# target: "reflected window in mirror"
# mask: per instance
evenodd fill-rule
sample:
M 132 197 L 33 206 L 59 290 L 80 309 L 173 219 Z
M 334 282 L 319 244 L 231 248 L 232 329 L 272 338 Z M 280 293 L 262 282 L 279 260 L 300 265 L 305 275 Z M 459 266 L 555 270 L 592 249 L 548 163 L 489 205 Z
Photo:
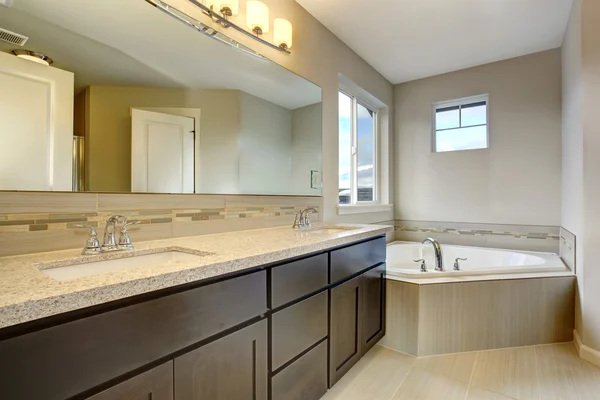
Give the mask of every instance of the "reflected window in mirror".
M 358 97 L 340 90 L 339 95 L 339 205 L 378 203 L 377 188 L 378 165 L 377 158 L 378 126 L 377 110 Z

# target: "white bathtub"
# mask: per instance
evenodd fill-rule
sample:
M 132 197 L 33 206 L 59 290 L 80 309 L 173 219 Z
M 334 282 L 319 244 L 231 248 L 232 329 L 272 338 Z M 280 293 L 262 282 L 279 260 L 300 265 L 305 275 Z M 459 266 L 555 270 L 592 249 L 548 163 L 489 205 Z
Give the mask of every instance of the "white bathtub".
M 432 244 L 424 244 L 400 242 L 392 242 L 387 247 L 387 276 L 393 279 L 408 280 L 427 280 L 439 278 L 462 280 L 473 277 L 493 279 L 513 277 L 532 277 L 538 274 L 545 276 L 549 274 L 565 275 L 571 273 L 557 254 L 550 253 L 530 252 L 449 245 L 441 245 L 445 271 L 441 272 L 435 271 L 435 258 Z M 453 271 L 455 258 L 467 258 L 467 261 L 459 261 L 461 271 Z M 425 259 L 428 271 L 423 273 L 420 269 L 421 263 L 413 261 L 419 259 Z

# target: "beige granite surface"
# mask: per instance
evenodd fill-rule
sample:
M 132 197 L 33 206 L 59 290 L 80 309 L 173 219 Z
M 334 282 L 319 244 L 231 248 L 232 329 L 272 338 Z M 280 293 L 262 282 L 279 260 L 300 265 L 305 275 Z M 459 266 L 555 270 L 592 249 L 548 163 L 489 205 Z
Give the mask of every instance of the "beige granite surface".
M 0 329 L 5 327 L 166 288 L 241 271 L 258 266 L 291 258 L 387 233 L 393 230 L 392 226 L 364 225 L 316 224 L 314 229 L 323 228 L 357 228 L 336 233 L 313 231 L 296 231 L 288 227 L 269 228 L 136 243 L 136 252 L 147 253 L 174 248 L 201 255 L 196 262 L 178 263 L 156 268 L 146 268 L 142 265 L 132 269 L 79 278 L 67 281 L 58 281 L 44 274 L 40 269 L 68 265 L 82 261 L 101 260 L 125 256 L 127 252 L 84 257 L 80 255 L 81 249 L 77 249 L 18 256 L 0 257 Z

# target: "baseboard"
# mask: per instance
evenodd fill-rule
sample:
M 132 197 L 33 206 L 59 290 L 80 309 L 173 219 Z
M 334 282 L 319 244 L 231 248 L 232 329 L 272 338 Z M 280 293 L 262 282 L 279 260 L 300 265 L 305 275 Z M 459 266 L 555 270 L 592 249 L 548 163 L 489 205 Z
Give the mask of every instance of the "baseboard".
M 582 343 L 579 335 L 576 329 L 573 332 L 573 341 L 576 348 L 576 350 L 578 354 L 581 358 L 581 351 Z
M 574 344 L 578 353 L 580 358 L 597 366 L 600 367 L 600 351 L 595 350 L 583 344 L 577 330 L 574 330 Z

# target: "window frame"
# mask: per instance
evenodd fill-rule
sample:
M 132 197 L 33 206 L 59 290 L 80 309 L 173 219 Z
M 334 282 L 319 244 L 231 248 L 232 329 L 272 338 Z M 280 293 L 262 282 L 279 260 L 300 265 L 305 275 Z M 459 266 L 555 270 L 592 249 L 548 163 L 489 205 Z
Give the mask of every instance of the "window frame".
M 431 109 L 431 152 L 436 153 L 451 153 L 465 151 L 485 150 L 490 148 L 490 103 L 489 94 L 484 94 L 472 96 L 451 100 L 433 103 Z M 438 110 L 441 109 L 451 107 L 460 107 L 480 102 L 486 102 L 486 147 L 456 150 L 446 151 L 437 151 L 437 136 L 436 115 Z M 457 128 L 444 129 L 444 131 L 465 128 L 469 128 L 460 126 Z M 473 127 L 483 125 L 474 125 Z
M 338 90 L 338 100 L 340 93 L 350 98 L 352 103 L 351 118 L 351 151 L 350 188 L 351 194 L 349 203 L 343 204 L 339 202 L 339 159 L 338 162 L 338 198 L 337 203 L 340 208 L 347 207 L 375 206 L 380 204 L 379 182 L 380 176 L 380 164 L 379 151 L 381 131 L 380 117 L 381 118 L 380 108 L 376 106 L 363 97 L 341 86 Z M 373 200 L 369 201 L 358 201 L 358 128 L 357 120 L 358 104 L 375 114 L 373 121 Z M 339 103 L 338 105 L 338 146 L 339 144 Z

